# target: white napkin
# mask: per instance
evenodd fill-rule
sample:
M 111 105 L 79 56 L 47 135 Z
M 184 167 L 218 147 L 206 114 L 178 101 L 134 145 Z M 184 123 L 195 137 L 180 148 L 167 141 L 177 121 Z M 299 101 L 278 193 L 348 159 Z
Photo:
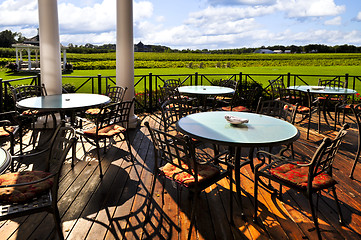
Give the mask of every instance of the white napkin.
M 227 121 L 232 124 L 238 124 L 247 123 L 250 121 L 247 119 L 242 118 L 235 116 L 230 115 L 226 115 L 224 116 Z

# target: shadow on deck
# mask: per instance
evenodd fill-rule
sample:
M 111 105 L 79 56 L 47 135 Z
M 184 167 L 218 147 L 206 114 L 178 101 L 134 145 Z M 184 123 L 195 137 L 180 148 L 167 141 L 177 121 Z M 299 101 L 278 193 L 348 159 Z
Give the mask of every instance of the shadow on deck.
M 191 208 L 188 191 L 181 188 L 177 188 L 168 181 L 157 182 L 153 201 L 151 207 L 151 223 L 144 224 L 146 207 L 145 202 L 152 180 L 153 158 L 153 149 L 148 132 L 142 123 L 132 134 L 132 152 L 135 159 L 134 163 L 130 162 L 125 142 L 114 143 L 103 156 L 102 165 L 105 173 L 102 181 L 99 177 L 98 164 L 93 146 L 86 144 L 85 154 L 80 143 L 77 146 L 77 161 L 75 167 L 71 168 L 69 160 L 64 168 L 59 190 L 59 210 L 61 215 L 64 235 L 66 239 L 187 239 Z M 262 221 L 258 225 L 253 223 L 253 173 L 248 165 L 241 170 L 242 199 L 246 220 L 241 219 L 240 204 L 234 193 L 234 225 L 230 225 L 229 206 L 229 180 L 222 180 L 201 194 L 199 207 L 196 216 L 196 229 L 193 228 L 192 239 L 317 239 L 316 231 L 308 231 L 314 227 L 307 199 L 295 191 L 284 188 L 282 202 L 264 188 L 260 187 L 259 194 L 259 216 Z M 345 226 L 339 225 L 333 197 L 329 192 L 324 192 L 319 203 L 319 221 L 324 239 L 361 239 L 361 163 L 357 166 L 354 174 L 355 180 L 348 178 L 357 147 L 357 130 L 352 126 L 341 148 L 334 164 L 334 176 L 338 182 L 337 193 L 340 200 Z M 0 235 L 2 239 L 52 239 L 56 237 L 52 215 L 39 213 L 29 216 L 0 222 Z M 304 156 L 310 156 L 324 135 L 333 136 L 334 132 L 326 131 L 321 135 L 312 130 L 309 141 L 305 139 L 305 128 L 298 126 L 301 132 L 300 141 L 308 144 L 295 143 L 295 153 Z M 157 125 L 157 118 L 153 116 L 143 116 L 143 122 L 148 121 L 153 125 Z M 39 167 L 42 159 L 35 159 L 29 167 Z M 211 151 L 210 146 L 204 145 L 205 151 Z

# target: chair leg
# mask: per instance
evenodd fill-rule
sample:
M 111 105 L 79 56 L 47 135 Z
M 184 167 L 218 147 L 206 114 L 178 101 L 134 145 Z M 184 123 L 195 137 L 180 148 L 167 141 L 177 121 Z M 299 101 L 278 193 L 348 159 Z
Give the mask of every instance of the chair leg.
M 337 209 L 339 217 L 339 222 L 342 226 L 344 224 L 343 219 L 343 218 L 340 206 L 336 192 L 336 189 L 334 185 L 332 188 L 332 190 L 336 204 Z
M 234 225 L 233 212 L 233 186 L 232 171 L 231 167 L 227 167 L 229 172 L 230 172 L 229 178 L 230 182 L 230 221 L 232 225 Z
M 191 221 L 188 234 L 188 240 L 192 239 L 191 238 L 192 232 L 192 230 L 195 220 L 195 214 L 197 210 L 197 203 L 199 194 L 200 193 L 196 192 L 194 194 L 192 206 L 191 219 Z
M 53 210 L 53 216 L 54 218 L 56 231 L 58 232 L 59 238 L 59 239 L 63 240 L 64 238 L 61 225 L 61 221 L 59 212 L 57 206 L 55 206 Z
M 99 141 L 96 141 L 96 148 L 98 159 L 100 173 L 100 177 L 102 180 L 103 176 L 101 162 L 100 150 Z
M 258 179 L 259 177 L 257 173 L 255 172 L 258 170 L 255 170 L 254 179 L 254 215 L 253 222 L 256 223 L 257 223 L 257 218 L 258 216 L 257 217 L 258 209 L 258 184 L 259 186 Z
M 318 239 L 322 239 L 319 227 L 318 220 L 318 216 L 317 218 L 315 207 L 313 203 L 312 195 L 311 193 L 308 197 L 310 207 L 315 227 L 318 237 Z
M 354 179 L 353 176 L 354 171 L 359 158 L 361 152 L 361 148 L 360 144 L 359 144 L 356 156 L 355 157 L 353 165 L 351 169 L 351 171 L 349 177 L 352 179 Z

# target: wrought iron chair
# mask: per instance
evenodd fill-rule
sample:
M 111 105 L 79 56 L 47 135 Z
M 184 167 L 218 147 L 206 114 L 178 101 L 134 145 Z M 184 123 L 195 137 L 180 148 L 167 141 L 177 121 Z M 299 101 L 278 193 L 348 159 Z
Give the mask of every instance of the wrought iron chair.
M 20 145 L 20 151 L 22 155 L 22 132 L 20 131 L 20 127 L 21 123 L 19 119 L 20 114 L 16 111 L 10 111 L 12 112 L 8 112 L 0 113 L 0 138 L 1 144 L 5 144 L 7 142 L 11 143 L 10 144 L 10 154 L 14 156 L 15 152 L 16 137 L 19 137 L 18 138 Z
M 269 80 L 269 86 L 271 87 L 271 91 L 272 99 L 275 99 L 281 96 L 280 90 L 285 89 L 286 89 L 286 87 L 283 81 L 283 79 L 275 79 L 273 80 Z
M 348 125 L 344 125 L 338 133 L 334 140 L 332 140 L 327 137 L 325 138 L 314 153 L 310 161 L 304 160 L 292 159 L 284 157 L 282 150 L 277 156 L 265 151 L 260 151 L 257 153 L 258 159 L 262 162 L 255 166 L 254 195 L 255 210 L 254 215 L 254 221 L 257 222 L 258 202 L 258 186 L 261 181 L 260 178 L 262 177 L 278 183 L 280 184 L 279 196 L 282 197 L 282 187 L 283 185 L 302 193 L 307 197 L 311 210 L 312 216 L 319 239 L 321 239 L 320 230 L 316 213 L 318 206 L 318 196 L 317 194 L 316 208 L 316 212 L 312 197 L 314 193 L 319 194 L 322 190 L 331 188 L 336 202 L 340 223 L 342 223 L 342 216 L 336 193 L 335 185 L 337 183 L 332 176 L 332 165 L 340 145 L 347 132 Z M 266 156 L 271 158 L 271 162 L 265 165 L 265 158 Z M 271 188 L 276 194 L 277 189 Z
M 21 126 L 20 131 L 22 131 L 21 135 L 25 135 L 22 133 L 27 129 L 32 129 L 32 137 L 30 141 L 33 141 L 33 147 L 35 147 L 36 141 L 36 137 L 38 132 L 42 131 L 42 129 L 36 126 L 36 122 L 40 117 L 44 118 L 43 121 L 43 127 L 41 128 L 46 128 L 47 123 L 49 115 L 52 115 L 53 125 L 54 129 L 56 126 L 56 119 L 52 112 L 44 111 L 26 109 L 22 109 L 16 108 L 22 114 L 19 118 L 21 121 Z M 11 89 L 13 99 L 16 107 L 18 101 L 32 97 L 43 96 L 47 95 L 46 89 L 44 85 L 38 86 L 40 85 L 24 85 Z M 31 144 L 29 141 L 29 145 Z
M 348 100 L 346 96 L 330 96 L 320 95 L 318 96 L 317 97 L 317 107 L 319 110 L 319 114 L 323 111 L 328 114 L 331 119 L 333 119 L 331 115 L 330 116 L 330 111 L 335 111 L 335 128 L 336 126 L 336 119 L 339 118 L 339 114 L 338 109 L 343 109 L 343 110 L 347 109 L 351 109 L 345 104 Z M 344 88 L 347 86 L 347 82 L 341 81 L 340 78 L 328 79 L 323 79 L 322 81 L 321 77 L 318 81 L 318 86 L 330 87 L 335 88 Z
M 311 94 L 309 92 L 305 92 L 293 89 L 289 89 L 285 88 L 287 89 L 279 89 L 280 99 L 281 100 L 285 102 L 287 102 L 295 106 L 296 104 L 298 105 L 296 109 L 296 116 L 295 123 L 300 123 L 306 120 L 307 120 L 307 139 L 309 139 L 309 134 L 313 112 L 317 109 L 313 106 L 313 102 L 311 98 Z M 318 129 L 320 129 L 320 117 L 319 120 Z
M 164 130 L 165 132 L 172 133 L 177 132 L 176 127 L 176 122 L 183 117 L 188 115 L 194 113 L 195 111 L 193 107 L 188 105 L 187 102 L 181 99 L 168 99 L 162 104 L 160 108 L 162 116 L 162 120 L 160 125 L 160 129 Z
M 157 176 L 163 176 L 180 185 L 185 187 L 194 194 L 191 215 L 191 221 L 188 235 L 188 239 L 191 239 L 192 228 L 195 222 L 195 215 L 200 192 L 227 176 L 230 180 L 230 218 L 233 223 L 233 209 L 232 194 L 233 190 L 232 183 L 232 169 L 223 158 L 224 155 L 219 155 L 214 158 L 202 156 L 202 158 L 198 158 L 194 145 L 188 136 L 181 138 L 168 134 L 163 131 L 151 128 L 148 122 L 145 122 L 145 125 L 148 129 L 154 146 L 155 154 L 153 178 L 152 187 L 149 195 L 146 214 L 146 220 L 150 221 L 150 206 L 154 191 Z
M 233 97 L 233 94 L 228 94 L 226 95 L 217 96 L 213 97 L 209 97 L 209 101 L 210 101 L 213 103 L 215 100 L 215 105 L 218 106 L 226 106 L 230 105 L 230 103 Z M 230 79 L 226 80 L 222 80 L 217 81 L 217 84 L 214 84 L 224 87 L 228 87 L 233 89 L 236 91 L 238 85 L 238 81 L 232 80 Z
M 109 97 L 111 99 L 111 103 L 120 102 L 122 102 L 124 98 L 125 94 L 127 90 L 127 87 L 116 86 L 112 86 L 108 85 L 106 91 L 105 95 Z M 92 109 L 88 109 L 84 112 L 88 115 L 92 116 L 93 119 L 100 111 L 100 108 L 90 108 Z
M 352 179 L 353 179 L 353 175 L 356 165 L 359 160 L 359 159 L 361 152 L 361 104 L 354 105 L 356 106 L 351 105 L 351 109 L 355 118 L 357 124 L 358 134 L 358 145 L 357 150 L 352 168 L 351 169 L 349 177 Z
M 257 102 L 261 87 L 258 84 L 252 85 L 246 82 L 241 83 L 241 81 L 238 81 L 238 84 L 230 102 L 229 101 L 229 105 L 220 107 L 220 110 L 227 111 L 245 112 L 249 112 L 254 111 L 254 106 Z
M 62 167 L 67 157 L 68 153 L 71 148 L 75 149 L 76 138 L 74 129 L 69 127 L 62 127 L 62 124 L 59 124 L 50 142 L 50 146 L 46 150 L 32 154 L 13 156 L 13 160 L 20 159 L 25 159 L 29 157 L 33 157 L 44 158 L 45 167 L 45 171 L 41 171 L 35 170 L 31 171 L 13 172 L 0 175 L 0 220 L 2 221 L 32 214 L 39 212 L 46 211 L 53 214 L 55 223 L 55 227 L 60 239 L 64 239 L 62 231 L 60 215 L 57 205 L 58 193 L 58 186 Z
M 103 141 L 104 143 L 103 149 L 105 154 L 107 145 L 106 142 L 107 139 L 112 139 L 117 136 L 119 137 L 121 141 L 126 141 L 131 159 L 133 161 L 133 156 L 131 150 L 130 140 L 129 135 L 129 127 L 128 129 L 130 111 L 132 107 L 134 102 L 134 98 L 130 101 L 125 101 L 113 103 L 102 107 L 99 114 L 96 115 L 95 122 L 88 122 L 84 124 L 82 129 L 77 129 L 77 133 L 80 134 L 81 138 L 85 138 L 88 142 L 95 146 L 99 163 L 100 177 L 102 179 L 103 175 L 101 164 L 100 147 L 100 142 Z M 85 148 L 82 140 L 82 145 L 85 153 Z
M 298 104 L 294 105 L 284 101 L 280 100 L 262 100 L 262 96 L 261 98 L 260 96 L 256 111 L 256 113 L 270 116 L 284 120 L 292 124 L 296 123 L 295 122 L 296 110 L 298 108 Z M 293 144 L 292 142 L 288 147 L 290 148 L 292 153 L 292 157 L 294 157 L 294 153 Z M 268 150 L 271 152 L 272 148 Z

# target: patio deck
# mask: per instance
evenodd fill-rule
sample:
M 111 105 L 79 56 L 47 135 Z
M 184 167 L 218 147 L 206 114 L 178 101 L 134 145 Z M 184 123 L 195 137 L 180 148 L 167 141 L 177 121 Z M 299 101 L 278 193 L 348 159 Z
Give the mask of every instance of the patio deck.
M 102 160 L 104 178 L 100 181 L 98 164 L 93 146 L 86 144 L 86 153 L 84 153 L 80 142 L 77 146 L 77 161 L 75 167 L 71 170 L 70 163 L 66 164 L 60 185 L 58 204 L 61 216 L 65 239 L 186 239 L 190 222 L 190 207 L 187 189 L 176 188 L 168 181 L 164 181 L 164 189 L 161 183 L 157 182 L 151 213 L 151 222 L 144 226 L 145 200 L 151 185 L 153 162 L 153 150 L 149 135 L 143 124 L 137 130 L 132 132 L 132 145 L 135 163 L 130 162 L 127 153 L 127 145 L 123 142 L 116 143 L 116 147 L 110 147 Z M 273 197 L 270 192 L 262 187 L 259 188 L 259 216 L 263 222 L 258 225 L 253 223 L 253 173 L 248 165 L 241 169 L 242 200 L 246 218 L 245 222 L 241 217 L 239 203 L 234 193 L 234 213 L 235 225 L 230 224 L 228 213 L 229 193 L 229 180 L 222 180 L 202 193 L 196 218 L 196 229 L 193 227 L 193 239 L 317 239 L 316 231 L 308 231 L 314 226 L 307 200 L 304 196 L 284 187 L 283 201 Z M 348 177 L 357 146 L 357 129 L 351 128 L 341 148 L 334 164 L 334 175 L 338 183 L 337 192 L 341 205 L 345 226 L 339 225 L 333 198 L 328 192 L 324 193 L 319 203 L 319 221 L 324 239 L 361 239 L 361 162 L 356 168 L 353 181 Z M 40 213 L 25 217 L 0 222 L 0 239 L 57 239 L 52 216 L 46 213 Z M 301 132 L 301 139 L 294 144 L 296 153 L 310 156 L 314 150 L 313 145 L 317 145 L 323 136 L 311 130 L 310 140 L 305 140 L 305 129 L 298 125 Z M 158 124 L 154 116 L 141 116 L 143 122 L 148 121 L 153 125 Z M 35 168 L 42 163 L 33 160 L 31 167 Z M 334 132 L 323 132 L 332 137 Z M 308 142 L 310 146 L 298 142 Z

